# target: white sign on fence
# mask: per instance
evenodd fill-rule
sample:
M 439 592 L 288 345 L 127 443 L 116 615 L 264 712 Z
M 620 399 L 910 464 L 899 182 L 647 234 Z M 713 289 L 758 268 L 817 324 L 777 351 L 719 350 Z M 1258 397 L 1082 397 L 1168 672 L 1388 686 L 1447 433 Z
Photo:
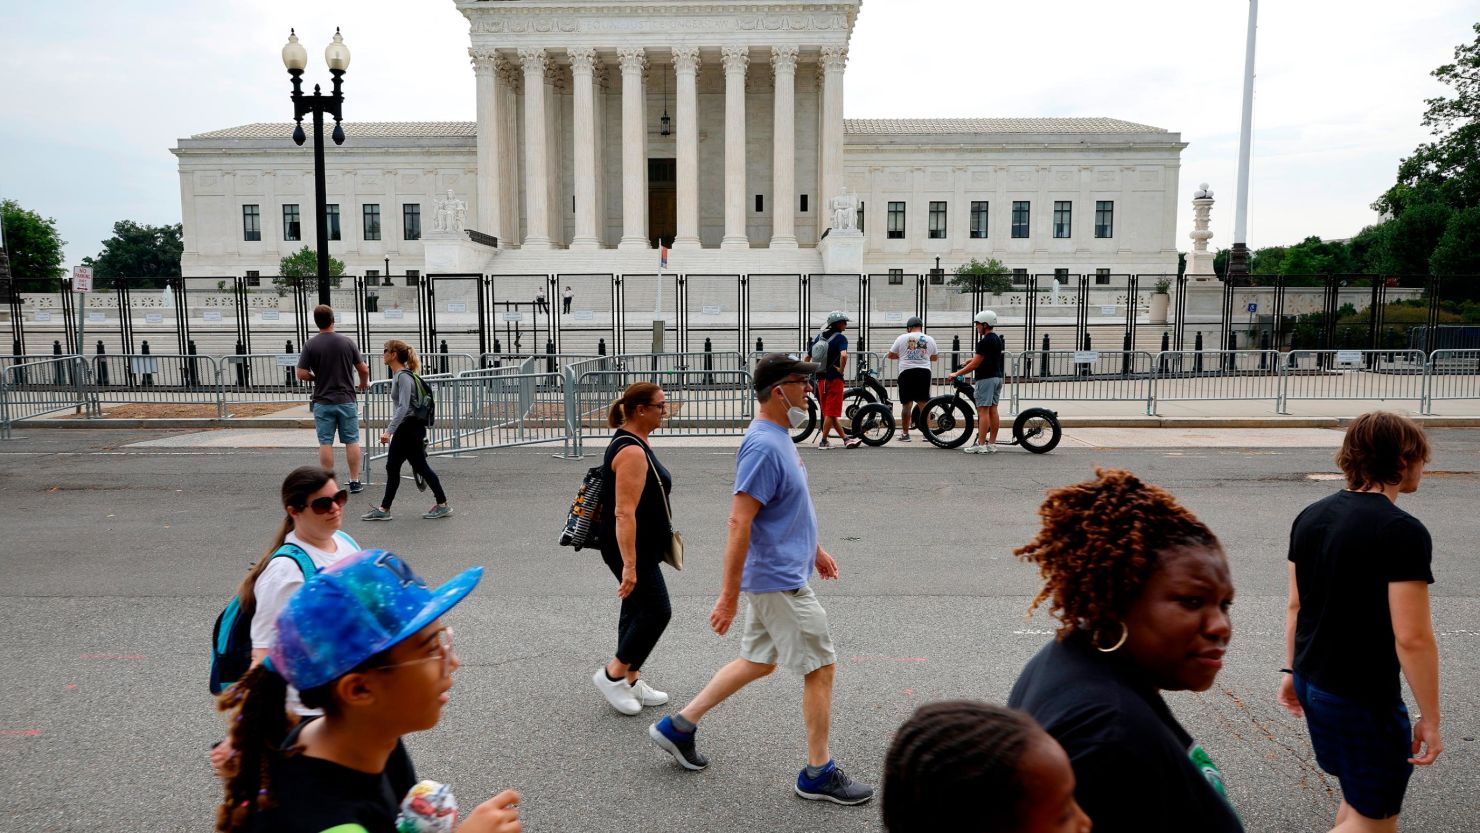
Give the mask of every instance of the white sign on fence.
M 102 312 L 87 312 L 86 317 L 88 322 L 93 323 L 106 322 L 106 315 Z
M 892 323 L 904 321 L 904 316 L 902 312 L 885 312 L 885 321 Z
M 278 310 L 269 310 L 261 310 L 261 320 L 266 321 L 278 321 L 280 317 L 280 314 Z
M 447 303 L 447 311 L 450 313 L 467 313 L 467 304 L 464 302 Z
M 51 313 L 47 311 L 36 311 L 34 320 L 37 322 L 51 322 Z
M 162 313 L 156 312 L 145 312 L 145 322 L 148 324 L 158 324 L 162 323 L 163 317 Z
M 222 313 L 218 310 L 207 310 L 202 313 L 203 320 L 207 321 L 218 322 L 222 321 Z
M 72 288 L 74 292 L 83 293 L 88 293 L 92 292 L 93 286 L 93 271 L 91 267 L 83 266 L 76 266 L 73 271 Z
M 141 375 L 146 374 L 155 374 L 159 373 L 158 363 L 157 359 L 147 356 L 136 356 L 130 360 L 130 366 L 133 373 Z
M 404 319 L 405 310 L 398 308 L 384 310 L 384 318 L 387 320 L 399 320 Z
M 1362 363 L 1362 352 L 1358 350 L 1338 350 L 1335 355 L 1335 359 L 1338 364 L 1347 365 L 1356 365 Z
M 702 315 L 713 316 L 721 315 L 722 309 L 721 305 L 703 305 L 702 310 Z
M 1099 310 L 1103 316 L 1113 316 L 1116 312 L 1116 306 L 1112 305 L 1102 305 Z
M 1076 351 L 1074 354 L 1074 362 L 1077 364 L 1092 364 L 1098 361 L 1101 354 L 1097 351 Z
M 276 354 L 276 365 L 279 367 L 296 367 L 299 359 L 299 354 Z
M 585 321 L 590 321 L 594 320 L 594 311 L 587 309 L 589 310 L 577 310 L 573 311 L 574 320 Z
M 525 320 L 522 312 L 518 311 L 504 311 L 502 318 L 505 321 L 517 322 Z

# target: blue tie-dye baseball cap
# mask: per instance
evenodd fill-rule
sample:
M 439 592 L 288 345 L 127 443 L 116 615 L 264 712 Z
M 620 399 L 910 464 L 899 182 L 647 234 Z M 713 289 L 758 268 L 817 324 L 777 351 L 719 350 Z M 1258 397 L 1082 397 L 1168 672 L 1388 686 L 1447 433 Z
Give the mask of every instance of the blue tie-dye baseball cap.
M 300 690 L 313 689 L 340 677 L 374 655 L 388 649 L 421 630 L 462 600 L 481 581 L 483 567 L 472 567 L 433 591 L 396 553 L 377 549 L 352 554 L 308 579 L 290 599 L 277 618 L 277 639 L 269 654 L 270 666 Z

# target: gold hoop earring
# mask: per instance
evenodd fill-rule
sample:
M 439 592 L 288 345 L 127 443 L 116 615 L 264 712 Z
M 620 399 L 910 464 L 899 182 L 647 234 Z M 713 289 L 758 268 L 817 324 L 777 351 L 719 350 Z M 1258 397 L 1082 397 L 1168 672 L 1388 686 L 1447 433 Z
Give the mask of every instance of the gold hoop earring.
M 1092 643 L 1097 650 L 1103 653 L 1112 653 L 1120 649 L 1124 645 L 1128 638 L 1128 627 L 1124 622 L 1120 622 L 1122 629 L 1122 634 L 1118 641 L 1111 647 L 1107 648 L 1101 646 L 1100 632 L 1097 629 L 1092 636 Z

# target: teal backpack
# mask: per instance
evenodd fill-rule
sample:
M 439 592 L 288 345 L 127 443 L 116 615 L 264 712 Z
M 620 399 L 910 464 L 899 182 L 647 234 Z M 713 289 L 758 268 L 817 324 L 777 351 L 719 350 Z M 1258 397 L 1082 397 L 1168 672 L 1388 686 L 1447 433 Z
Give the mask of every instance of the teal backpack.
M 212 694 L 220 694 L 244 676 L 251 666 L 252 643 L 250 631 L 254 610 L 243 611 L 239 597 L 234 597 L 218 617 L 213 630 L 210 690 Z M 297 545 L 285 543 L 272 554 L 271 559 L 285 557 L 294 559 L 307 581 L 319 570 L 307 552 Z

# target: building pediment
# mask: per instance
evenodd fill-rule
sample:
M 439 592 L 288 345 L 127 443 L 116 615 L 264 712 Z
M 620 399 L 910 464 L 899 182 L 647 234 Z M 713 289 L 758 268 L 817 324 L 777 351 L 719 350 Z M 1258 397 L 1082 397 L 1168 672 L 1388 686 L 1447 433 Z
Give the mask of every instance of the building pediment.
M 610 44 L 612 35 L 622 35 L 624 45 L 671 46 L 675 38 L 721 43 L 749 41 L 757 34 L 766 33 L 768 45 L 779 42 L 800 44 L 847 43 L 859 9 L 859 2 L 712 2 L 657 2 L 633 3 L 592 0 L 585 2 L 545 0 L 456 0 L 459 10 L 468 18 L 474 46 L 598 46 Z

